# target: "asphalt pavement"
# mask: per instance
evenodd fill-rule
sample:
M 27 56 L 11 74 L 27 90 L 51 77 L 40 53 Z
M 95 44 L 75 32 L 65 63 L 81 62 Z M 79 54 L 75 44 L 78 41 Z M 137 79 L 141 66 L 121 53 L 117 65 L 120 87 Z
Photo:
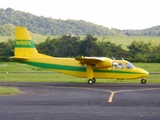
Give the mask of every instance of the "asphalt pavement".
M 90 85 L 83 83 L 0 83 L 0 86 L 11 86 L 18 87 L 22 91 L 20 94 L 5 96 L 0 96 L 0 120 L 160 120 L 160 84 L 100 84 L 96 84 Z

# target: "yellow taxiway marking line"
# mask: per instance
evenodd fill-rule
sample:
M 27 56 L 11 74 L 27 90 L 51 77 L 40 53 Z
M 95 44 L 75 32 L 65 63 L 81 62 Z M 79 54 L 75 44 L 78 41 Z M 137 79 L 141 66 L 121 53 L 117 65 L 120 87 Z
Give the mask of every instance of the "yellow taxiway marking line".
M 84 91 L 84 89 L 88 90 L 101 91 L 106 92 L 110 92 L 111 93 L 109 97 L 108 102 L 112 102 L 114 97 L 115 93 L 126 92 L 139 91 L 143 91 L 152 90 L 156 90 L 160 89 L 160 88 L 149 88 L 143 89 L 129 90 L 122 90 L 114 91 L 102 89 L 89 88 L 79 87 L 66 87 L 69 88 L 76 89 L 74 88 L 79 89 L 83 89 Z M 57 86 L 59 87 L 57 88 L 67 88 L 65 87 Z M 47 86 L 50 87 L 54 87 L 52 86 Z
M 90 90 L 101 91 L 106 92 L 110 92 L 111 93 L 109 97 L 108 102 L 112 102 L 114 97 L 115 93 L 126 92 L 140 91 L 154 90 L 156 90 L 160 89 L 160 88 L 149 88 L 143 89 L 129 90 L 121 90 L 115 91 L 100 89 L 89 88 L 77 87 L 68 87 L 70 88 L 83 89 Z M 62 88 L 64 88 L 63 86 Z
M 110 96 L 108 100 L 108 102 L 112 102 L 115 92 L 112 91 Z
M 160 88 L 145 88 L 147 89 L 143 89 L 129 90 L 124 90 L 112 91 L 110 96 L 108 100 L 108 102 L 112 102 L 113 100 L 114 95 L 115 93 L 126 92 L 139 91 L 143 91 L 152 90 L 156 90 L 160 89 Z

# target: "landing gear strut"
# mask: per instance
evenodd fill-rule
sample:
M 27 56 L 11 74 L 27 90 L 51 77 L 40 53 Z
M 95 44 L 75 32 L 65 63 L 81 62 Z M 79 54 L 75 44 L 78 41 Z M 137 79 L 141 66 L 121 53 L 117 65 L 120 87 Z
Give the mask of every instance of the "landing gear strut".
M 146 79 L 144 77 L 141 81 L 142 84 L 146 84 Z
M 89 83 L 90 85 L 94 83 L 96 83 L 96 79 L 94 77 L 93 79 L 89 79 L 88 81 L 88 85 Z

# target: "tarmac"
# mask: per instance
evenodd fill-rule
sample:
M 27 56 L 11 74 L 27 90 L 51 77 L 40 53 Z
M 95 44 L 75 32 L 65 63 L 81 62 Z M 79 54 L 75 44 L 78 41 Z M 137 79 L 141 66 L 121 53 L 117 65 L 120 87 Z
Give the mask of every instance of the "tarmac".
M 160 119 L 160 84 L 97 84 L 89 85 L 86 83 L 0 83 L 0 86 L 7 86 L 18 87 L 22 91 L 20 94 L 5 96 L 0 96 L 0 120 L 156 120 Z

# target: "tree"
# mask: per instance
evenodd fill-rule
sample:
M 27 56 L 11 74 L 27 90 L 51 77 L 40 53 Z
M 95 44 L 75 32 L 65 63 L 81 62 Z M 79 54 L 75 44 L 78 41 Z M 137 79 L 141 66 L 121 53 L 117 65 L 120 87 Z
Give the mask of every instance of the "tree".
M 63 36 L 59 38 L 55 38 L 51 39 L 50 37 L 47 38 L 45 42 L 39 44 L 37 47 L 39 51 L 39 52 L 47 54 L 53 56 L 63 57 L 76 56 L 78 55 L 79 47 L 79 45 L 80 37 L 76 36 L 67 35 L 63 35 Z
M 59 55 L 60 56 L 66 57 L 67 56 L 77 56 L 79 49 L 80 42 L 78 41 L 80 41 L 80 37 L 76 36 L 72 36 L 71 34 L 69 35 L 63 35 L 58 41 Z
M 6 45 L 4 46 L 6 46 L 4 50 L 5 52 L 4 51 L 4 56 L 13 56 L 14 54 L 13 50 L 14 52 L 14 41 L 11 39 L 7 39 L 9 40 L 5 43 Z
M 150 52 L 151 52 L 151 51 L 153 47 L 152 48 L 152 43 L 150 42 L 146 43 L 142 41 L 138 42 L 136 41 L 134 41 L 128 46 L 127 47 L 132 54 L 134 55 L 138 53 L 146 54 Z
M 98 55 L 97 52 L 98 48 L 99 50 L 99 46 L 96 44 L 97 38 L 93 37 L 91 34 L 87 34 L 87 36 L 83 39 L 85 40 L 81 41 L 80 50 L 79 49 L 79 54 L 86 56 L 97 56 Z
M 105 47 L 105 51 L 106 50 L 108 54 L 106 55 L 110 56 L 121 57 L 122 56 L 126 58 L 130 57 L 132 55 L 130 53 L 122 48 L 122 45 L 117 45 L 114 43 L 109 42 L 105 42 L 103 43 Z
M 58 46 L 58 38 L 54 38 L 52 39 L 49 37 L 48 37 L 45 42 L 43 42 L 38 45 L 36 45 L 37 48 L 40 53 L 46 54 L 52 56 L 57 56 L 59 53 L 58 48 L 57 44 Z
M 9 57 L 14 55 L 13 49 L 15 48 L 13 48 L 14 44 L 13 40 L 9 39 L 8 40 L 7 42 L 1 42 L 0 45 L 0 61 L 9 61 L 8 57 L 9 59 Z

